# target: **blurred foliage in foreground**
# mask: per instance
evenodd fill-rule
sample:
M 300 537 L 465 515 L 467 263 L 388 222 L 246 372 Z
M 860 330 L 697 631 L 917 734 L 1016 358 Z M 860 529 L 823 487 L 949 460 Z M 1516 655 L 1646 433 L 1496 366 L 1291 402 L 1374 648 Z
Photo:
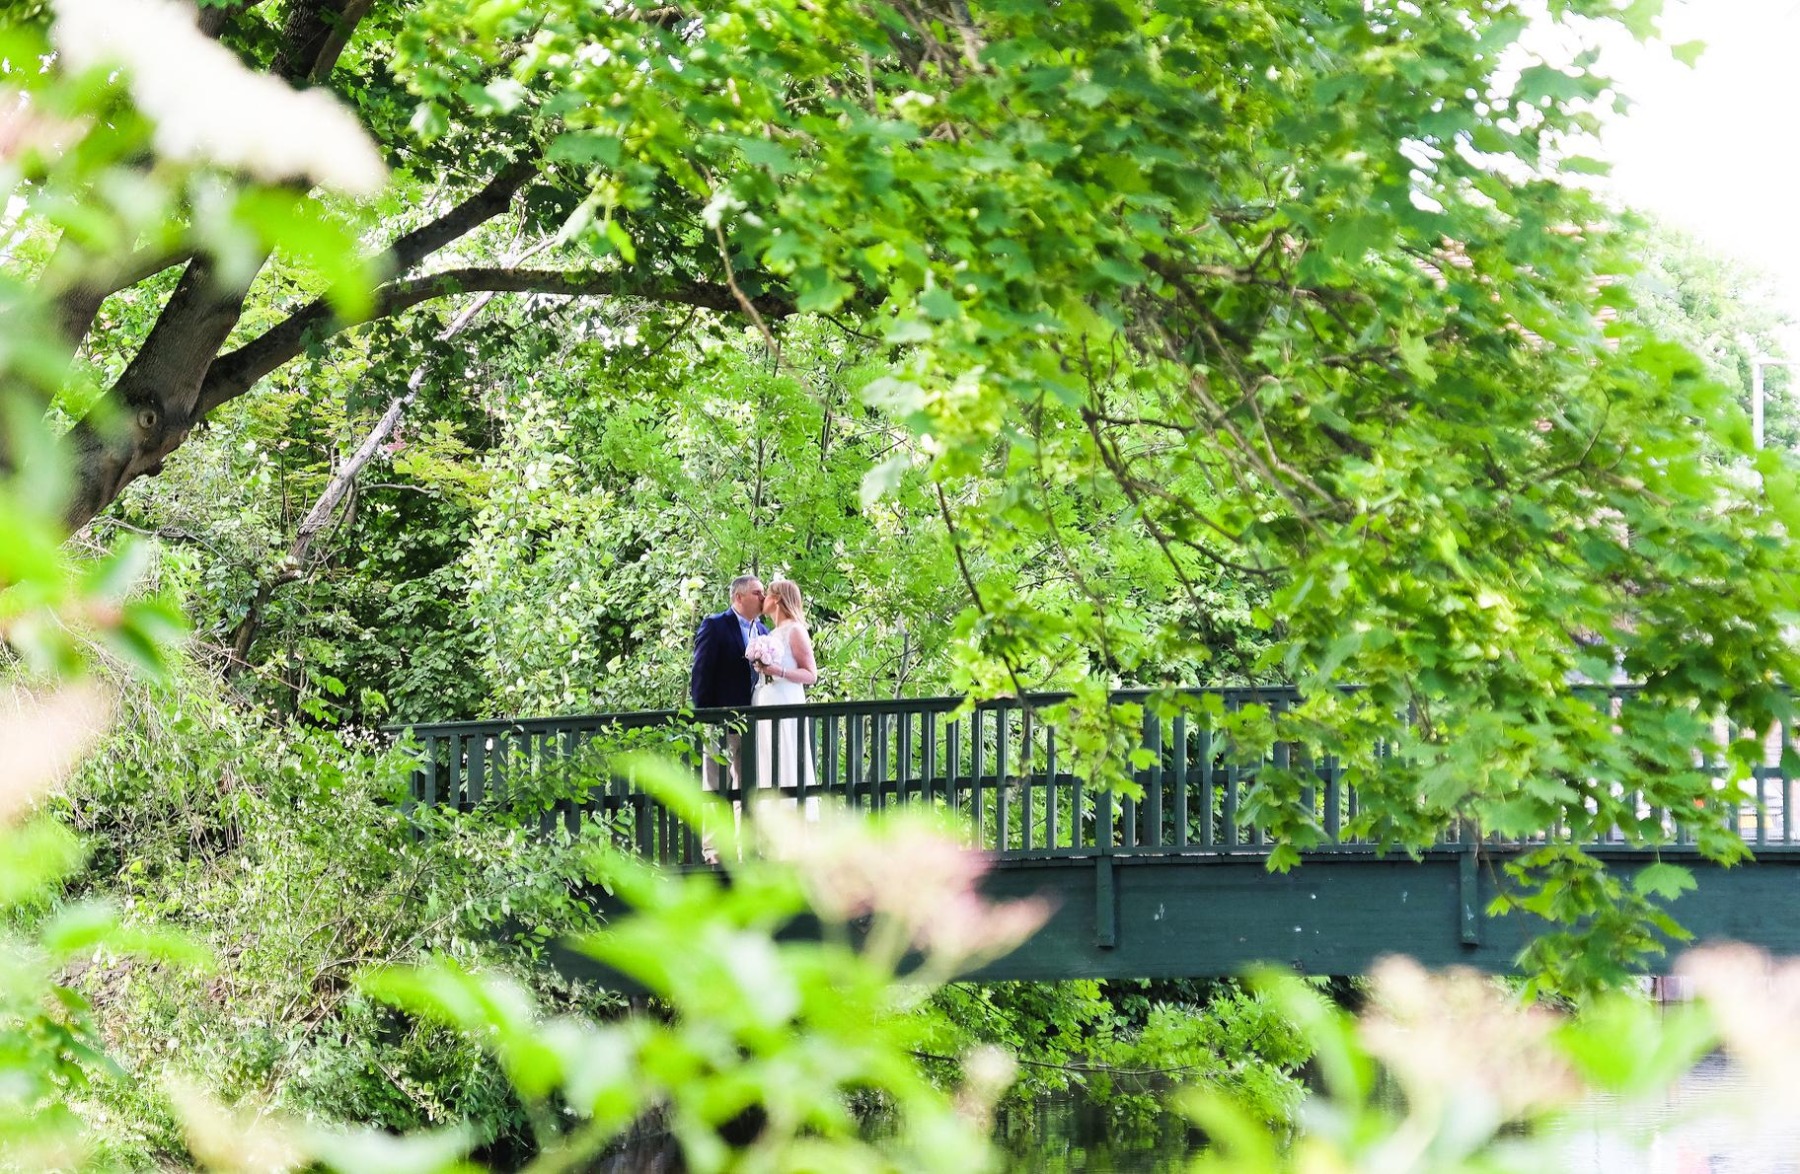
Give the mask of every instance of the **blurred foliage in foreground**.
M 1186 1097 L 1187 1110 L 1213 1141 L 1191 1168 L 1198 1174 L 1270 1174 L 1277 1171 L 1388 1174 L 1539 1172 L 1591 1168 L 1596 1154 L 1606 1154 L 1607 1169 L 1656 1169 L 1671 1158 L 1698 1168 L 1752 1168 L 1787 1149 L 1797 1109 L 1795 1069 L 1800 1062 L 1800 965 L 1742 947 L 1718 945 L 1688 954 L 1676 970 L 1696 1001 L 1660 1007 L 1635 992 L 1614 992 L 1567 1015 L 1520 1002 L 1491 977 L 1455 970 L 1432 976 L 1406 960 L 1386 960 L 1373 976 L 1369 1008 L 1359 1020 L 1333 1007 L 1297 979 L 1268 975 L 1257 985 L 1293 1019 L 1314 1048 L 1320 1090 L 1301 1110 L 1297 1131 L 1270 1128 L 1254 1111 L 1217 1090 L 1196 1090 Z

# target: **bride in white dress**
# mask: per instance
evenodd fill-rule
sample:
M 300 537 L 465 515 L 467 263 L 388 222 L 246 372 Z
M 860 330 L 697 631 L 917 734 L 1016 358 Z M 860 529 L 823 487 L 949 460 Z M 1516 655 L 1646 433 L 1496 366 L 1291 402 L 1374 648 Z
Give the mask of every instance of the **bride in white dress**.
M 777 580 L 769 585 L 764 609 L 772 625 L 769 636 L 776 649 L 775 660 L 753 662 L 759 675 L 752 696 L 752 707 L 803 704 L 806 687 L 817 680 L 817 669 L 799 588 L 790 580 Z M 778 787 L 792 795 L 803 781 L 809 790 L 816 784 L 808 741 L 802 734 L 803 721 L 787 717 L 776 722 L 758 720 L 755 731 L 758 788 Z M 817 800 L 809 800 L 809 809 Z

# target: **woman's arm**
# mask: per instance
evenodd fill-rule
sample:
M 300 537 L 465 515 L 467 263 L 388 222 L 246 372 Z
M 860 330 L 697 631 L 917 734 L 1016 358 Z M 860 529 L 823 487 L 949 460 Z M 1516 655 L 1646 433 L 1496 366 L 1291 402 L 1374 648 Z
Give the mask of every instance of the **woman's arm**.
M 808 632 L 797 624 L 789 628 L 789 642 L 797 667 L 791 670 L 783 669 L 781 673 L 783 679 L 793 681 L 804 686 L 814 684 L 817 679 L 817 668 L 812 645 Z

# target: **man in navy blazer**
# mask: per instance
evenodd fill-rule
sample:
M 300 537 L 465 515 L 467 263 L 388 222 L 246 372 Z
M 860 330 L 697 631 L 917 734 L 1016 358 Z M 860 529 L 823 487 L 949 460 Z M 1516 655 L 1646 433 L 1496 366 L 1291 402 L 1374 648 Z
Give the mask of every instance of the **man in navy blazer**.
M 760 619 L 764 601 L 764 587 L 758 577 L 746 575 L 733 580 L 730 589 L 731 607 L 725 611 L 705 617 L 695 634 L 693 662 L 690 683 L 690 698 L 695 709 L 750 706 L 755 672 L 744 655 L 750 637 L 768 633 Z
M 689 697 L 696 709 L 749 706 L 754 684 L 754 670 L 744 655 L 750 636 L 768 634 L 760 619 L 764 601 L 764 586 L 756 576 L 746 575 L 733 579 L 730 589 L 731 608 L 705 618 L 695 633 Z M 703 783 L 708 790 L 721 790 L 723 772 L 718 743 L 709 737 L 703 762 Z M 731 782 L 736 786 L 741 780 L 742 734 L 729 730 L 724 737 L 724 756 L 729 762 Z M 703 850 L 708 861 L 716 860 L 709 838 L 703 838 Z

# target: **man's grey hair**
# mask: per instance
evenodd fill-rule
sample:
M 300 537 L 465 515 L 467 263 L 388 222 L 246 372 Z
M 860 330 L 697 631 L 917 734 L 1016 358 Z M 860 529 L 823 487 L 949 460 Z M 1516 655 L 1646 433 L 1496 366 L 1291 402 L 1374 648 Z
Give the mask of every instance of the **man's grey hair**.
M 760 577 L 753 575 L 740 575 L 730 583 L 730 597 L 733 601 L 738 594 L 745 590 L 749 584 L 758 582 Z

